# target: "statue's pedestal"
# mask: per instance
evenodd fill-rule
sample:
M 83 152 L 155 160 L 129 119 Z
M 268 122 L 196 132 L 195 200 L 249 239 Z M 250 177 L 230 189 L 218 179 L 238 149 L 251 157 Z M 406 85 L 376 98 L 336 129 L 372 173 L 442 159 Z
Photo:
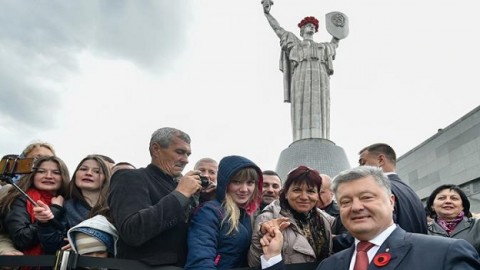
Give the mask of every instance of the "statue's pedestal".
M 301 165 L 304 165 L 318 170 L 320 173 L 329 175 L 332 178 L 342 171 L 351 168 L 344 150 L 328 139 L 315 138 L 303 139 L 294 142 L 281 152 L 277 165 L 276 170 L 283 182 L 285 181 L 289 172 L 293 169 Z

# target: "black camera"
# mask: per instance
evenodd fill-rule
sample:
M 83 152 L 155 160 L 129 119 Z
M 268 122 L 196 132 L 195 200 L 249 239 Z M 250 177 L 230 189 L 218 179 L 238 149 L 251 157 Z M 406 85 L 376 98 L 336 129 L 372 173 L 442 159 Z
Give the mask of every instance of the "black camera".
M 210 184 L 209 178 L 205 176 L 201 175 L 199 175 L 201 183 L 202 188 L 207 188 Z

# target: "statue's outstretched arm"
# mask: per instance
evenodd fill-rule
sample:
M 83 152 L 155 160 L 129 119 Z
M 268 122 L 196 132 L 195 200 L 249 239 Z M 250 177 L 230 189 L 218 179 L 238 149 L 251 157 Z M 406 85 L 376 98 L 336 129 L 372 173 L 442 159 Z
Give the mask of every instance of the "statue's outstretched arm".
M 270 25 L 279 38 L 281 38 L 281 36 L 285 31 L 279 24 L 277 20 L 270 14 L 265 14 L 266 17 Z
M 274 3 L 268 0 L 263 0 L 262 3 L 264 11 L 265 16 L 270 25 L 279 38 L 281 38 L 282 35 L 285 31 L 279 24 L 277 20 L 270 14 L 271 5 Z

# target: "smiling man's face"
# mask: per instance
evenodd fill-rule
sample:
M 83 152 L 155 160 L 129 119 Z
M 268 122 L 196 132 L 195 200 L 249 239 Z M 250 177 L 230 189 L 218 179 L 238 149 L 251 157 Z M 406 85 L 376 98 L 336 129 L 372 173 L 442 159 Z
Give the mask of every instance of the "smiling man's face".
M 336 192 L 336 196 L 340 209 L 340 216 L 343 224 L 350 233 L 357 239 L 367 241 L 372 239 L 378 235 L 391 225 L 393 224 L 394 196 L 388 194 L 386 189 L 377 184 L 372 175 L 359 179 L 343 183 L 339 185 Z

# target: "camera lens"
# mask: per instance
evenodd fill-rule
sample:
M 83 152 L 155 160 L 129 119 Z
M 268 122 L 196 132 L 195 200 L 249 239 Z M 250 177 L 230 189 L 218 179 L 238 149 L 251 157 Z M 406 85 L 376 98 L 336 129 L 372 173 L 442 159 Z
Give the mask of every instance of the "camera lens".
M 199 176 L 201 181 L 201 186 L 204 188 L 208 187 L 210 183 L 208 177 L 201 175 Z

